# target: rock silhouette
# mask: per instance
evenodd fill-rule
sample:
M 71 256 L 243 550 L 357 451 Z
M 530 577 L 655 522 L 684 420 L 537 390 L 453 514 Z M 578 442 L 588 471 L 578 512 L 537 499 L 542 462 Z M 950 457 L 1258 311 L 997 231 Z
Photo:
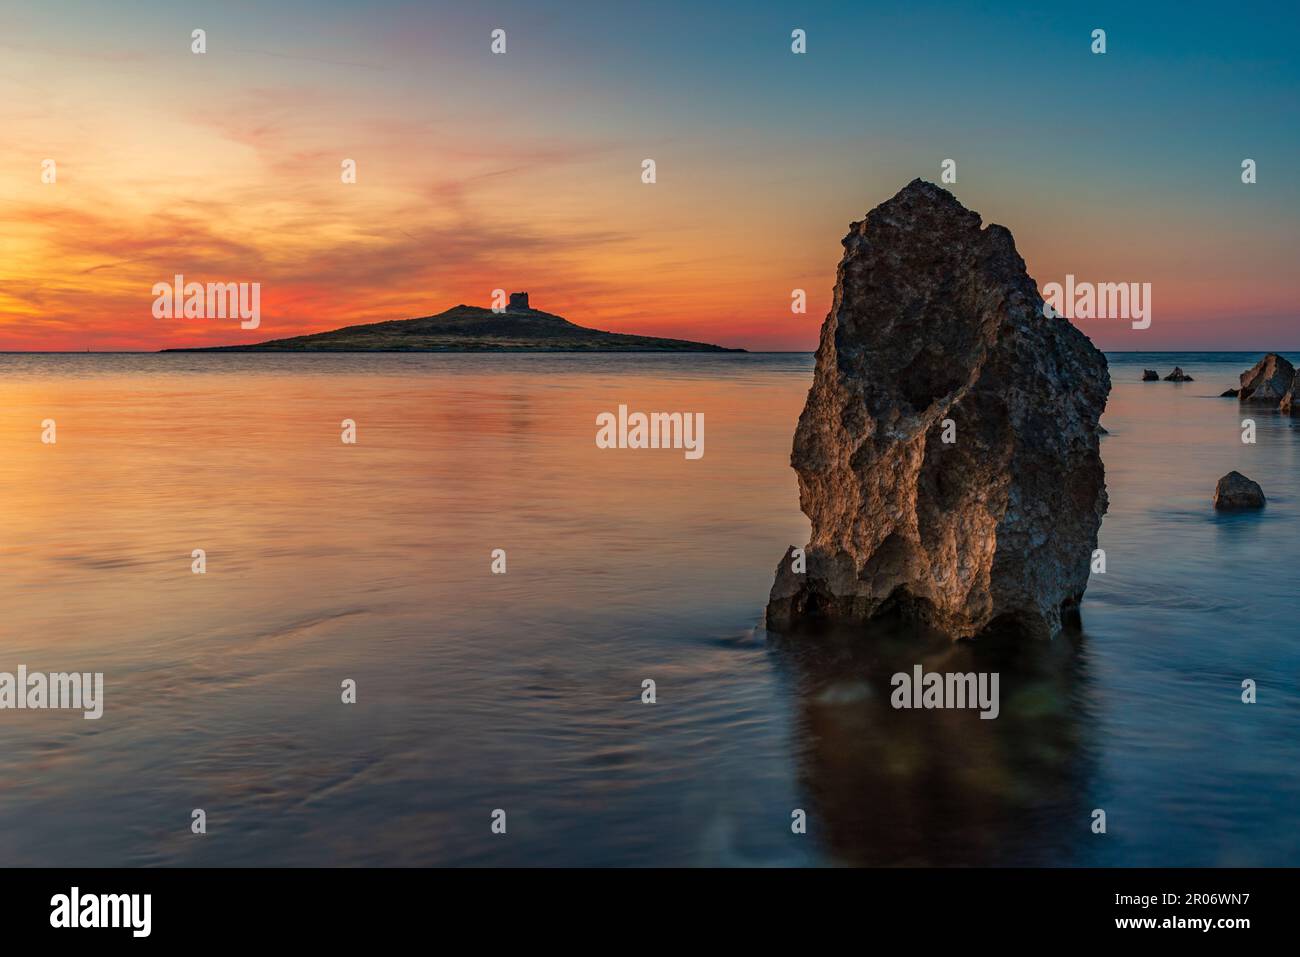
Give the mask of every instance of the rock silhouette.
M 1157 370 L 1143 370 L 1142 381 L 1159 381 L 1160 377 Z
M 1050 637 L 1076 612 L 1086 587 L 1098 530 L 1107 502 L 1097 429 L 1110 387 L 1106 360 L 1085 335 L 1062 318 L 1045 318 L 1042 299 L 1007 228 L 988 225 L 941 188 L 917 179 L 850 228 L 838 270 L 832 308 L 823 325 L 812 387 L 797 428 L 791 462 L 798 475 L 802 508 L 812 521 L 812 539 L 801 557 L 791 549 L 780 564 L 767 609 L 768 629 L 785 632 L 817 621 L 863 624 L 884 616 L 922 624 L 956 638 L 1002 633 Z
M 1192 377 L 1184 373 L 1180 367 L 1176 367 L 1169 375 L 1165 377 L 1165 381 L 1184 382 L 1194 381 Z

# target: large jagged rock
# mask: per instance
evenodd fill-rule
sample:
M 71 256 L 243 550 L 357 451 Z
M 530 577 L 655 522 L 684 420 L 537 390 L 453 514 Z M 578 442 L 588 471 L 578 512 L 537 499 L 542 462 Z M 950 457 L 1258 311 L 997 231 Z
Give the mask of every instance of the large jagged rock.
M 1291 363 L 1283 357 L 1275 353 L 1269 353 L 1248 371 L 1241 374 L 1240 381 L 1239 401 L 1245 403 L 1278 406 L 1292 386 L 1296 372 Z
M 960 638 L 1004 631 L 1048 637 L 1060 629 L 1063 614 L 1078 613 L 1107 500 L 1097 429 L 1110 387 L 1106 359 L 1083 334 L 1062 318 L 1045 318 L 1042 301 L 1007 228 L 988 225 L 939 186 L 916 180 L 849 228 L 830 311 L 822 328 L 813 384 L 795 434 L 792 464 L 798 474 L 802 507 L 813 525 L 802 574 L 794 549 L 780 563 L 767 610 L 768 629 L 782 632 L 813 620 L 858 624 L 895 613 Z

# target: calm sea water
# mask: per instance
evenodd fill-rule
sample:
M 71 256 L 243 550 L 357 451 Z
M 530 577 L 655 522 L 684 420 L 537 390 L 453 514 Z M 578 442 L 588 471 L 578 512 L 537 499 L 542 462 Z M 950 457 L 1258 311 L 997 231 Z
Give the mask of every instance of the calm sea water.
M 1217 397 L 1258 355 L 1111 355 L 1113 388 L 1102 447 L 1112 505 L 1100 533 L 1109 568 L 1088 587 L 1082 633 L 996 661 L 986 651 L 899 634 L 771 641 L 759 625 L 775 567 L 786 546 L 807 541 L 788 452 L 813 368 L 810 356 L 278 356 L 260 355 L 0 356 L 0 671 L 104 671 L 107 704 L 99 722 L 64 711 L 0 711 L 0 865 L 802 865 L 806 864 L 1285 865 L 1300 860 L 1299 501 L 1300 434 L 1291 419 L 1257 413 L 1258 443 L 1242 445 L 1238 403 Z M 975 712 L 899 712 L 888 707 L 889 675 L 916 662 L 933 671 L 997 665 L 1002 673 L 1002 717 L 982 722 Z M 618 407 L 705 412 L 705 456 L 596 449 L 594 417 Z M 1269 505 L 1261 514 L 1218 516 L 1209 507 L 1216 479 L 1234 467 L 1262 483 Z M 1167 372 L 1177 363 L 1196 378 L 1189 384 L 1139 382 L 1143 366 Z M 206 810 L 208 834 L 190 834 L 191 809 Z M 341 419 L 357 421 L 358 444 L 340 442 Z M 43 419 L 57 420 L 57 445 L 39 442 Z M 1258 683 L 1258 704 L 1240 703 L 1243 678 Z M 490 574 L 494 548 L 506 549 L 508 574 Z M 207 574 L 191 574 L 192 549 L 207 550 Z M 791 810 L 807 811 L 808 834 L 791 833 Z M 341 704 L 340 682 L 355 679 L 358 703 Z M 490 833 L 492 810 L 507 811 L 507 834 Z M 1107 811 L 1107 834 L 1091 833 L 1093 808 Z M 657 682 L 657 704 L 640 702 L 645 678 Z

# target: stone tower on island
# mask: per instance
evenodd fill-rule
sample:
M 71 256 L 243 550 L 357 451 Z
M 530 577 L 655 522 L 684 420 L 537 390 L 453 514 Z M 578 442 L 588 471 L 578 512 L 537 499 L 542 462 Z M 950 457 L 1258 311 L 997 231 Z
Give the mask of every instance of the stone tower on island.
M 510 294 L 509 303 L 506 309 L 507 312 L 526 312 L 531 311 L 529 304 L 529 294 L 526 292 L 516 292 Z

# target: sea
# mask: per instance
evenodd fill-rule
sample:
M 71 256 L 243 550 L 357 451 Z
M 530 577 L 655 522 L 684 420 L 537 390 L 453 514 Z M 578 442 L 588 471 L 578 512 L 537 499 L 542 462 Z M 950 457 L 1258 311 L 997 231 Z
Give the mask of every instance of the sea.
M 1008 652 L 886 631 L 791 638 L 764 632 L 763 610 L 781 554 L 809 537 L 788 457 L 813 370 L 810 354 L 309 355 L 185 354 L 0 354 L 0 671 L 102 673 L 102 717 L 71 709 L 0 709 L 0 866 L 526 866 L 1293 865 L 1300 861 L 1300 498 L 1300 422 L 1219 397 L 1259 353 L 1109 354 L 1112 389 L 1101 441 L 1110 505 L 1099 535 L 1106 569 L 1091 576 L 1079 630 Z M 1002 703 L 994 721 L 973 710 L 897 710 L 890 705 L 891 675 L 920 664 L 928 671 L 998 670 Z M 627 410 L 704 413 L 703 452 L 598 448 L 596 418 Z M 1217 478 L 1234 469 L 1261 483 L 1268 503 L 1261 512 L 1217 515 L 1211 504 Z M 1177 367 L 1193 382 L 1141 382 L 1141 370 Z

